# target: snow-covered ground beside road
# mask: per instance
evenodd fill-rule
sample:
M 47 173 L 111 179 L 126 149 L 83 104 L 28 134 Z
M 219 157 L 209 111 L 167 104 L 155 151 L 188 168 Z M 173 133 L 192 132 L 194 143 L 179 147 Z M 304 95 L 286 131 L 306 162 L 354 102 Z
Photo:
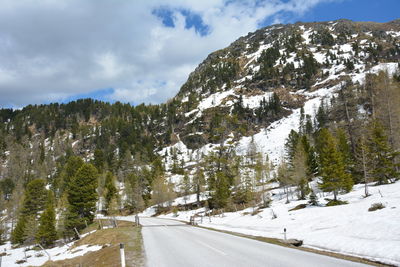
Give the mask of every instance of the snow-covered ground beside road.
M 5 244 L 0 246 L 0 253 L 6 253 L 1 259 L 1 266 L 5 266 L 9 267 L 16 266 L 41 266 L 50 259 L 47 254 L 41 250 L 32 250 L 28 247 L 12 248 L 10 242 L 8 242 Z M 72 248 L 73 242 L 66 245 L 49 249 L 46 249 L 46 251 L 50 256 L 52 261 L 57 261 L 62 260 L 69 259 L 81 256 L 89 252 L 100 250 L 103 246 L 95 245 L 83 245 Z M 26 260 L 26 262 L 22 262 L 19 264 L 16 262 L 22 260 Z M 87 234 L 81 236 L 83 237 L 87 235 Z

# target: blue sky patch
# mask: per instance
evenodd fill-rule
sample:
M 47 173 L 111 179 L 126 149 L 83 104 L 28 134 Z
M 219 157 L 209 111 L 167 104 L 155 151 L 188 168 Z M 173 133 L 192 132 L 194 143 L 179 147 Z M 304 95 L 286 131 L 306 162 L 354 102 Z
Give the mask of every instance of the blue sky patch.
M 169 27 L 175 27 L 174 23 L 173 14 L 174 13 L 171 9 L 160 7 L 162 8 L 160 8 L 153 10 L 152 14 L 158 17 L 162 22 L 164 26 Z
M 175 27 L 174 20 L 174 13 L 179 13 L 185 17 L 185 28 L 188 29 L 194 28 L 196 32 L 201 36 L 207 36 L 210 30 L 209 26 L 204 23 L 200 15 L 186 9 L 173 9 L 166 7 L 160 7 L 160 8 L 153 10 L 152 14 L 158 17 L 162 22 L 164 26 L 169 27 Z
M 109 101 L 109 96 L 113 94 L 114 93 L 114 89 L 112 88 L 108 88 L 106 89 L 102 89 L 87 93 L 74 95 L 67 98 L 60 102 L 65 103 L 79 99 L 91 98 L 103 101 Z

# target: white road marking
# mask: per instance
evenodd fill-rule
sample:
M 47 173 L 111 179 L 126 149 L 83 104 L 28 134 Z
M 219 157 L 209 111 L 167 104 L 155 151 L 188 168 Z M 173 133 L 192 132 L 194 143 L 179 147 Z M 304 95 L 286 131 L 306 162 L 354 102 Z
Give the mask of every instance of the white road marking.
M 201 241 L 195 240 L 196 242 L 215 251 L 225 256 L 226 256 L 228 255 L 224 252 L 205 243 Z

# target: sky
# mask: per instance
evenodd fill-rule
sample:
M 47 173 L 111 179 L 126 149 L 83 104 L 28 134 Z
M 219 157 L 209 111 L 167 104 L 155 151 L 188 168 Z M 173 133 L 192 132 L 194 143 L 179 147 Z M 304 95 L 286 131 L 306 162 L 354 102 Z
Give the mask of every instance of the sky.
M 227 46 L 241 36 L 263 27 L 278 23 L 325 21 L 345 18 L 357 21 L 367 21 L 386 22 L 399 18 L 400 0 L 184 0 L 17 0 L 0 0 L 0 108 L 20 108 L 29 104 L 44 104 L 54 102 L 66 102 L 77 99 L 89 97 L 110 102 L 118 101 L 131 104 L 150 103 L 154 104 L 165 102 L 176 94 L 189 75 L 209 53 Z

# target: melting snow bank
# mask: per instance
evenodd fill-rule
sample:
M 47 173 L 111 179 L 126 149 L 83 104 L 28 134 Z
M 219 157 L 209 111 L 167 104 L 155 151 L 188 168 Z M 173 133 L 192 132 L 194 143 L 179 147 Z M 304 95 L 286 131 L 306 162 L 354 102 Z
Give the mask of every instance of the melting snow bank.
M 15 266 L 40 266 L 49 260 L 48 255 L 41 250 L 26 250 L 30 247 L 24 247 L 13 249 L 12 250 L 11 245 L 8 241 L 6 244 L 0 246 L 0 253 L 4 253 L 1 263 L 8 267 Z M 66 245 L 59 247 L 55 247 L 50 249 L 46 249 L 47 253 L 49 253 L 52 261 L 57 261 L 62 260 L 69 259 L 81 256 L 89 252 L 100 250 L 103 246 L 95 245 L 84 245 L 71 248 L 72 242 L 68 246 Z M 15 263 L 21 260 L 26 260 L 26 262 L 19 264 Z
M 364 185 L 356 185 L 353 191 L 344 195 L 340 195 L 340 200 L 349 201 L 347 205 L 328 207 L 310 207 L 294 211 L 289 210 L 300 204 L 308 203 L 305 201 L 292 201 L 285 205 L 286 199 L 281 189 L 273 190 L 273 201 L 270 208 L 267 208 L 252 216 L 252 208 L 237 212 L 228 213 L 210 218 L 204 218 L 202 223 L 198 221 L 200 225 L 208 227 L 251 235 L 278 238 L 283 238 L 283 229 L 286 228 L 288 238 L 294 238 L 303 240 L 305 246 L 323 250 L 332 251 L 344 254 L 361 257 L 389 264 L 400 265 L 400 181 L 394 184 L 368 187 L 372 195 L 366 198 L 363 197 Z M 159 217 L 188 221 L 191 215 L 204 210 L 200 209 L 196 211 L 179 212 L 177 217 L 173 214 L 164 215 Z M 375 203 L 382 203 L 385 208 L 371 212 L 367 210 Z M 322 196 L 320 202 L 325 203 Z M 273 213 L 278 217 L 273 219 Z

